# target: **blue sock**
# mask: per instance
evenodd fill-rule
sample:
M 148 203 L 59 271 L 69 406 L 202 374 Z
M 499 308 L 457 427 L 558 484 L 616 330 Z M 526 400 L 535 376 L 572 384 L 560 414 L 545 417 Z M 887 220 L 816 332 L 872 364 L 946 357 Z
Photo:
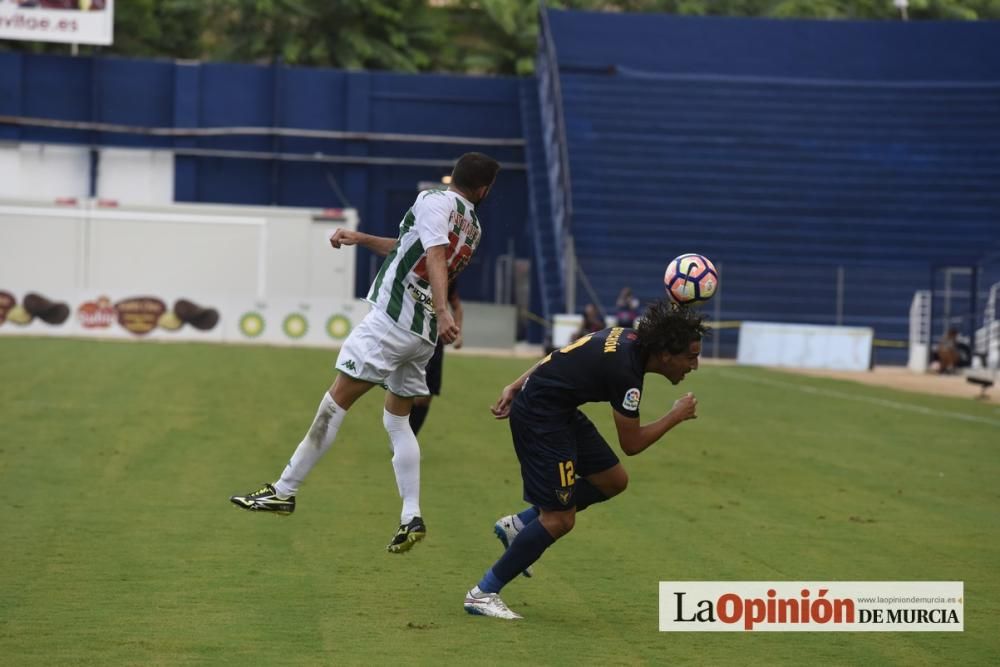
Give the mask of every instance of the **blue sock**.
M 498 593 L 503 587 L 517 576 L 526 568 L 539 559 L 544 551 L 556 541 L 539 521 L 533 521 L 522 529 L 502 556 L 484 576 L 479 585 L 480 590 L 490 593 Z
M 539 515 L 539 508 L 532 506 L 518 513 L 517 516 L 524 526 L 526 526 L 537 519 Z
M 478 585 L 478 587 L 481 591 L 489 593 L 497 593 L 504 585 L 494 574 L 492 569 L 489 569 L 484 575 Z
M 606 501 L 609 498 L 605 494 L 587 480 L 583 478 L 578 478 L 575 485 L 576 487 L 574 492 L 577 511 L 582 511 L 591 505 Z

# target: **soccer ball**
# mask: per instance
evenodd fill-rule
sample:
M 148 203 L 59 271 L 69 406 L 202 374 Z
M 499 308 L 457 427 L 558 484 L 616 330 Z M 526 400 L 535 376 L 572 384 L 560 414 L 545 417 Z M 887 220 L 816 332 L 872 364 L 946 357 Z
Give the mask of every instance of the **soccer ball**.
M 714 295 L 718 287 L 719 281 L 718 273 L 714 265 L 708 258 L 696 253 L 689 253 L 678 256 L 669 263 L 664 276 L 664 281 L 667 292 L 673 300 L 680 304 L 690 304 L 707 301 Z

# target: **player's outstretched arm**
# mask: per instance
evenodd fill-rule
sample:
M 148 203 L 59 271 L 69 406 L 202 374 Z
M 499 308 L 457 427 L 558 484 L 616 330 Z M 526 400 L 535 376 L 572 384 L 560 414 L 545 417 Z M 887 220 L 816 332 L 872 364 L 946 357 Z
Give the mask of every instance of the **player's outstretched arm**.
M 670 411 L 658 420 L 644 426 L 640 425 L 639 419 L 625 416 L 617 411 L 613 411 L 615 423 L 622 451 L 629 456 L 633 456 L 643 451 L 661 438 L 665 433 L 684 421 L 697 418 L 696 412 L 697 400 L 693 394 L 689 392 L 676 401 Z
M 385 256 L 389 254 L 396 245 L 397 239 L 371 235 L 357 231 L 340 228 L 331 235 L 329 240 L 332 247 L 338 250 L 343 246 L 359 245 L 368 249 L 380 256 Z
M 497 419 L 503 419 L 508 417 L 510 412 L 510 407 L 514 399 L 521 390 L 528 378 L 539 365 L 548 361 L 551 355 L 548 355 L 537 362 L 512 383 L 504 388 L 496 403 L 491 407 L 491 411 Z

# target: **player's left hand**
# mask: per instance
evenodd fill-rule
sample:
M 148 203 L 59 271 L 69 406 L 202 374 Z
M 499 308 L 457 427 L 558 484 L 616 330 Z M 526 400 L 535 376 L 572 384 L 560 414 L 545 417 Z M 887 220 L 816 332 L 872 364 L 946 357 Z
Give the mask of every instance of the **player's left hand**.
M 675 401 L 670 412 L 676 417 L 678 423 L 684 421 L 691 419 L 696 419 L 697 400 L 692 392 L 688 392 L 680 398 Z
M 451 346 L 455 349 L 460 349 L 463 344 L 463 337 L 461 331 L 459 333 L 453 342 Z
M 438 334 L 439 338 L 446 344 L 451 344 L 461 335 L 461 331 L 455 322 L 453 316 L 446 308 L 445 310 L 437 312 Z
M 345 245 L 349 246 L 357 244 L 357 232 L 343 228 L 339 228 L 330 236 L 329 240 L 330 244 L 333 248 L 338 249 Z
M 519 392 L 521 388 L 516 388 L 512 385 L 507 385 L 496 402 L 491 408 L 492 414 L 498 419 L 504 419 L 508 417 L 510 413 L 510 408 L 514 399 Z

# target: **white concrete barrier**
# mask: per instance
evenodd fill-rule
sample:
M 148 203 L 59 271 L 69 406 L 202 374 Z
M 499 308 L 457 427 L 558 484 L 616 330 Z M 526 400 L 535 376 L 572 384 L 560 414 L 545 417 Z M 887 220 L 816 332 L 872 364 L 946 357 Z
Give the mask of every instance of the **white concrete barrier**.
M 739 364 L 820 369 L 865 371 L 870 368 L 872 344 L 874 333 L 871 328 L 758 322 L 744 322 L 740 328 L 737 358 Z

